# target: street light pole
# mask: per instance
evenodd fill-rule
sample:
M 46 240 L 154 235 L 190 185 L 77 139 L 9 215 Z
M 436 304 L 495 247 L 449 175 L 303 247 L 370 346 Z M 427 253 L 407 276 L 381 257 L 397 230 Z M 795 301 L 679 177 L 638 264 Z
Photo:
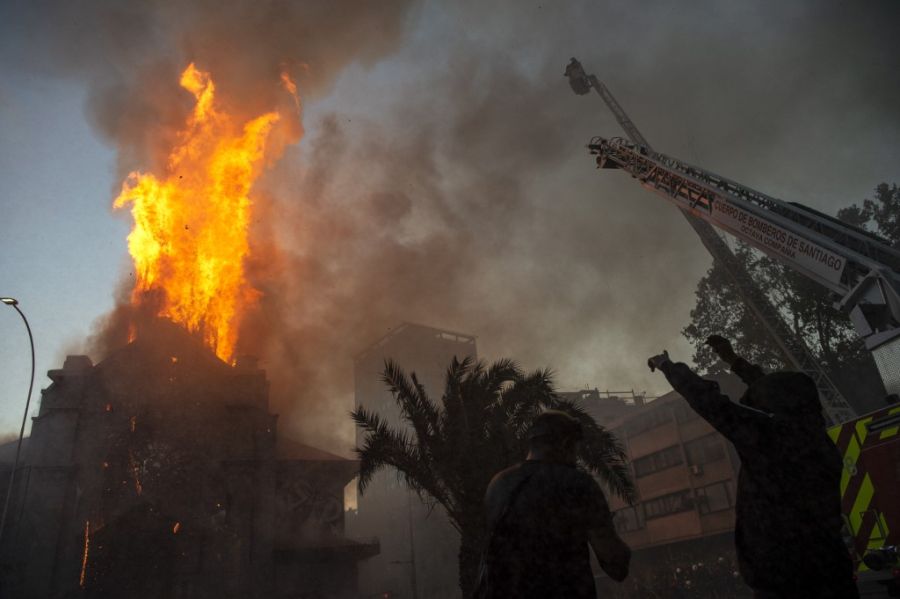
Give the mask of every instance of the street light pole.
M 412 591 L 412 599 L 418 599 L 417 577 L 416 566 L 416 554 L 414 542 L 413 522 L 412 501 L 412 492 L 407 488 L 408 510 L 408 527 L 409 537 L 410 559 L 410 580 Z
M 35 356 L 33 336 L 27 319 L 24 314 L 18 306 L 18 301 L 10 297 L 0 297 L 0 302 L 13 307 L 20 315 L 25 325 L 29 338 L 31 354 L 31 375 L 23 418 L 18 439 L 13 467 L 10 475 L 8 487 L 0 520 L 0 548 L 2 548 L 2 541 L 11 497 L 15 481 L 16 474 L 19 463 L 25 428 L 29 411 L 30 403 L 33 387 L 35 372 Z

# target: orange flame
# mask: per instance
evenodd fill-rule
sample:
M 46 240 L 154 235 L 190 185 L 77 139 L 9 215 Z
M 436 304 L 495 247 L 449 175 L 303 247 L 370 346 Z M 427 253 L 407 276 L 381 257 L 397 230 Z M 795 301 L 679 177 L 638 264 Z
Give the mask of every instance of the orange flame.
M 280 75 L 282 85 L 287 92 L 291 95 L 298 113 L 301 109 L 297 86 L 295 82 L 286 71 L 282 71 Z
M 248 230 L 253 202 L 250 196 L 251 187 L 266 166 L 268 135 L 281 116 L 277 111 L 269 112 L 243 123 L 221 109 L 217 102 L 215 85 L 209 75 L 190 64 L 181 75 L 180 85 L 194 96 L 196 103 L 168 158 L 165 174 L 159 177 L 149 173 L 131 172 L 112 206 L 118 210 L 130 204 L 135 225 L 128 237 L 129 250 L 135 264 L 136 280 L 131 303 L 140 305 L 149 292 L 162 292 L 158 314 L 200 334 L 205 342 L 223 361 L 232 359 L 241 317 L 258 299 L 260 293 L 246 280 L 244 262 L 249 252 Z

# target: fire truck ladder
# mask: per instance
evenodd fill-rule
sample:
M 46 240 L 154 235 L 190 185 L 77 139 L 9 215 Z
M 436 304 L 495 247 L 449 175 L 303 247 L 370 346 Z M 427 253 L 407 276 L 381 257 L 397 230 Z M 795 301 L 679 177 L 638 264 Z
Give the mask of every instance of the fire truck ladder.
M 804 207 L 774 199 L 719 176 L 653 151 L 647 142 L 606 87 L 594 75 L 586 75 L 578 60 L 573 59 L 565 71 L 573 90 L 582 96 L 594 88 L 609 107 L 633 143 L 620 139 L 593 138 L 588 146 L 602 168 L 619 168 L 628 172 L 644 186 L 676 204 L 714 259 L 724 269 L 746 303 L 792 366 L 810 376 L 817 384 L 826 418 L 832 424 L 852 419 L 855 413 L 806 345 L 790 328 L 712 225 L 723 228 L 742 240 L 800 271 L 843 297 L 838 306 L 846 309 L 852 304 L 851 317 L 863 337 L 898 337 L 900 330 L 895 326 L 883 331 L 886 320 L 900 321 L 900 285 L 894 270 L 900 262 L 900 254 L 880 239 L 866 232 Z M 839 281 L 835 275 L 817 268 L 815 260 L 797 263 L 772 250 L 770 237 L 752 231 L 746 224 L 753 217 L 754 223 L 777 238 L 793 233 L 806 249 L 833 260 L 842 259 Z M 729 212 L 741 226 L 727 227 L 713 215 L 717 201 L 721 207 L 736 207 L 740 212 Z M 882 327 L 878 330 L 858 324 L 856 316 L 865 316 Z M 872 340 L 876 345 L 884 339 L 867 340 L 867 347 Z M 882 372 L 886 385 L 890 379 Z

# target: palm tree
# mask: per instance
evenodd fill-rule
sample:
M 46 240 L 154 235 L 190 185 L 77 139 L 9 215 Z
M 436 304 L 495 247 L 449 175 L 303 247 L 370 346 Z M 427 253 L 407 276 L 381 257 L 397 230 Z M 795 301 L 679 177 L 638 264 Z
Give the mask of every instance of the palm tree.
M 525 373 L 510 359 L 501 359 L 490 365 L 467 357 L 461 361 L 454 357 L 446 373 L 446 382 L 440 405 L 432 400 L 414 372 L 408 376 L 394 361 L 386 361 L 382 378 L 399 406 L 402 418 L 411 426 L 401 429 L 393 428 L 378 414 L 361 407 L 350 413 L 356 425 L 365 431 L 362 447 L 356 450 L 360 459 L 359 490 L 362 495 L 378 470 L 391 466 L 421 498 L 441 504 L 461 537 L 459 555 L 459 583 L 465 597 L 472 596 L 485 529 L 483 517 L 483 499 L 488 485 L 494 474 L 524 459 L 527 453 L 527 431 L 533 419 L 544 410 L 551 408 L 565 411 L 580 421 L 584 430 L 584 440 L 580 447 L 579 460 L 585 468 L 599 477 L 613 493 L 630 501 L 633 496 L 633 488 L 622 447 L 612 434 L 599 425 L 578 406 L 556 394 L 549 369 Z

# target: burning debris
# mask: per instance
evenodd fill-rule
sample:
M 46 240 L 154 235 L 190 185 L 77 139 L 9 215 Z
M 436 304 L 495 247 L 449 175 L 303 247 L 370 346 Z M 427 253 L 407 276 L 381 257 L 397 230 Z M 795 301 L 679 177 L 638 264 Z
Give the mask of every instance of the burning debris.
M 90 548 L 90 520 L 85 521 L 84 532 L 84 544 L 79 581 L 79 587 L 84 588 Z

